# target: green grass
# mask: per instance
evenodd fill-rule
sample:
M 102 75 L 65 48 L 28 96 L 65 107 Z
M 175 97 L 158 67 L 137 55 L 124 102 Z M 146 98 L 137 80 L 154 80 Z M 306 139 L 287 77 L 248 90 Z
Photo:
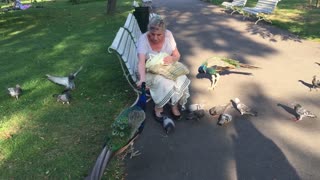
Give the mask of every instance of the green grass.
M 44 8 L 31 8 L 25 11 L 13 11 L 0 14 L 0 60 L 0 85 L 3 89 L 0 95 L 0 179 L 79 179 L 85 177 L 93 165 L 102 147 L 106 137 L 110 130 L 110 125 L 121 109 L 134 101 L 134 95 L 123 76 L 119 63 L 115 56 L 107 53 L 107 48 L 111 43 L 118 29 L 124 22 L 131 5 L 131 1 L 123 0 L 118 2 L 118 10 L 115 16 L 107 16 L 105 11 L 106 7 L 106 1 L 97 1 L 84 3 L 77 5 L 72 5 L 66 1 L 42 2 Z M 72 92 L 73 100 L 69 106 L 57 102 L 51 95 L 62 92 L 63 88 L 47 81 L 44 74 L 66 75 L 77 70 L 80 66 L 84 67 L 77 77 L 76 82 L 76 90 Z M 8 96 L 6 92 L 6 87 L 14 86 L 19 83 L 25 91 L 18 101 Z M 110 177 L 114 177 L 121 167 L 120 162 L 114 162 L 111 169 Z
M 316 8 L 308 4 L 309 0 L 281 0 L 278 4 L 276 9 L 273 15 L 269 16 L 269 19 L 272 20 L 272 24 L 283 29 L 285 29 L 299 36 L 299 37 L 320 42 L 320 8 Z M 248 0 L 246 6 L 247 7 L 254 7 L 258 0 Z M 225 0 L 211 0 L 215 4 L 219 5 Z

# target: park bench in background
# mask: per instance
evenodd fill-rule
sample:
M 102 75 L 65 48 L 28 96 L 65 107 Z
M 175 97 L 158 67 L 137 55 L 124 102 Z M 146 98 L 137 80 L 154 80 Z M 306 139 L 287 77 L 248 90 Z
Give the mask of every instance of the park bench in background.
M 246 7 L 242 8 L 242 12 L 244 16 L 244 20 L 247 16 L 254 16 L 258 18 L 256 22 L 255 23 L 256 25 L 259 21 L 263 20 L 271 23 L 271 20 L 267 19 L 267 16 L 273 13 L 277 5 L 280 0 L 258 0 L 257 5 L 256 3 L 255 7 Z
M 248 0 L 234 0 L 231 2 L 223 2 L 221 5 L 225 7 L 225 9 L 230 10 L 228 9 L 232 10 L 231 14 L 235 13 L 236 12 L 240 12 L 240 9 L 245 6 L 245 5 L 247 1 Z

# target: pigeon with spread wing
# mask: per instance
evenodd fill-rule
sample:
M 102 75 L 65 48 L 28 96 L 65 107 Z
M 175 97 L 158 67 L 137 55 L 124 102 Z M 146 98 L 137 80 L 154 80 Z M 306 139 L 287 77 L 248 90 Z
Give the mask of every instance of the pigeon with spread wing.
M 65 89 L 69 89 L 71 90 L 75 89 L 75 85 L 74 81 L 78 73 L 82 70 L 82 66 L 74 73 L 70 73 L 69 76 L 62 77 L 58 76 L 49 75 L 49 74 L 46 75 L 49 81 L 50 80 L 52 82 L 65 87 Z

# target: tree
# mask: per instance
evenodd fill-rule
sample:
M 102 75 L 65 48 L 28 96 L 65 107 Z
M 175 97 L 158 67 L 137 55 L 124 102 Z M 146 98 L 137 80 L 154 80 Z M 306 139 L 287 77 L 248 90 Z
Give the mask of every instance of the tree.
M 116 9 L 116 1 L 118 0 L 107 0 L 107 14 L 110 15 L 114 14 Z

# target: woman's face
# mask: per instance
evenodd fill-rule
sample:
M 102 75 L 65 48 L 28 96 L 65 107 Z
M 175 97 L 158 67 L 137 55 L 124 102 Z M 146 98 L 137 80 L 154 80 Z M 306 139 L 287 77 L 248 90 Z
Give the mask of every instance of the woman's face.
M 148 36 L 149 40 L 153 43 L 156 44 L 162 42 L 164 39 L 164 32 L 158 29 L 154 29 L 156 30 L 149 31 Z

